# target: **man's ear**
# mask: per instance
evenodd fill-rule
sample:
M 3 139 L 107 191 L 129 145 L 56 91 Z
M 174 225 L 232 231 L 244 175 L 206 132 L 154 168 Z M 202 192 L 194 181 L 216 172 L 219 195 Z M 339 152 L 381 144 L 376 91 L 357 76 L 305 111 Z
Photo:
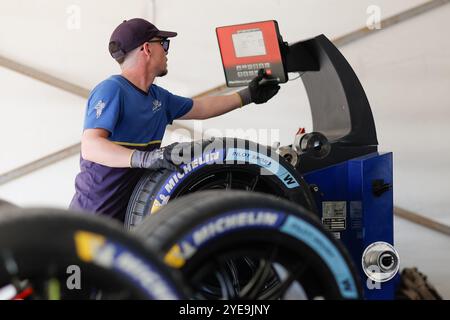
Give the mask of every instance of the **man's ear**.
M 144 52 L 149 56 L 151 56 L 152 55 L 151 46 L 150 47 L 149 43 L 144 43 L 143 48 L 144 48 Z

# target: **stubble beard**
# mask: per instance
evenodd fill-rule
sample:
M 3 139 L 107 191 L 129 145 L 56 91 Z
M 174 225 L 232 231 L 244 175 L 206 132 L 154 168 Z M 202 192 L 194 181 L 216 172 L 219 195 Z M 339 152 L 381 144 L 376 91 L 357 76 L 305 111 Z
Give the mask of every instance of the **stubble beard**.
M 158 77 L 163 77 L 167 75 L 168 73 L 168 69 L 167 68 L 159 74 Z

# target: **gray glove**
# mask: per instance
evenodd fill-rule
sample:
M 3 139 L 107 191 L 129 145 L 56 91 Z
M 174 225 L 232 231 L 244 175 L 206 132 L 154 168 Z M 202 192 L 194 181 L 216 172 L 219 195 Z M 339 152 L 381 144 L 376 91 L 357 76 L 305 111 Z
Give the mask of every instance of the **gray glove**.
M 143 151 L 135 150 L 132 155 L 130 163 L 131 168 L 143 168 L 155 170 L 162 169 L 167 169 L 173 171 L 181 171 L 180 166 L 183 163 L 175 163 L 173 159 L 173 155 L 172 153 L 173 149 L 178 143 L 173 144 L 163 148 L 150 151 Z
M 267 75 L 264 69 L 260 69 L 258 72 L 258 76 L 252 80 L 247 88 L 237 92 L 241 98 L 242 102 L 242 106 L 249 104 L 253 102 L 257 104 L 265 103 L 277 94 L 280 88 L 277 80 L 271 76 Z

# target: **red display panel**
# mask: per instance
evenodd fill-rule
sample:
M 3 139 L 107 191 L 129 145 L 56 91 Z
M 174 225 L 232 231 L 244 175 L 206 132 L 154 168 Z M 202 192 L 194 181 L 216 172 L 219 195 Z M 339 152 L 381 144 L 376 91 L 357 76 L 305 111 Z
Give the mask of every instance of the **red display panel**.
M 287 81 L 287 75 L 284 67 L 280 49 L 280 41 L 281 37 L 279 33 L 278 25 L 276 21 L 265 21 L 253 23 L 220 27 L 216 28 L 217 35 L 226 79 L 228 87 L 233 87 L 246 86 L 257 74 L 259 69 L 265 69 L 267 73 L 273 76 L 278 82 L 283 83 Z

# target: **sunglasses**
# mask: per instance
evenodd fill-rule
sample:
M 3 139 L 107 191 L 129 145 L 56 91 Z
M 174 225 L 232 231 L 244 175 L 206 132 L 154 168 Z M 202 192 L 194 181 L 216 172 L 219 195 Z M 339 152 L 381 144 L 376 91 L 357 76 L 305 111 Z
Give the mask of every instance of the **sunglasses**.
M 163 48 L 165 52 L 168 52 L 170 44 L 170 40 L 168 39 L 159 39 L 161 40 L 156 40 L 146 41 L 149 43 L 160 43 Z M 141 51 L 144 49 L 142 46 Z

